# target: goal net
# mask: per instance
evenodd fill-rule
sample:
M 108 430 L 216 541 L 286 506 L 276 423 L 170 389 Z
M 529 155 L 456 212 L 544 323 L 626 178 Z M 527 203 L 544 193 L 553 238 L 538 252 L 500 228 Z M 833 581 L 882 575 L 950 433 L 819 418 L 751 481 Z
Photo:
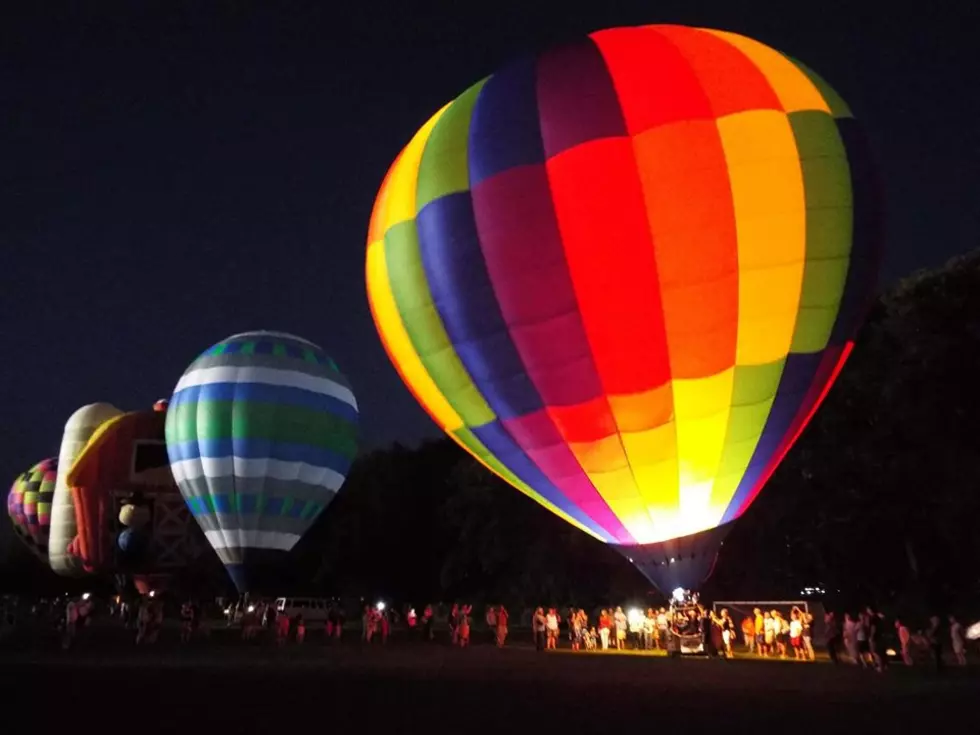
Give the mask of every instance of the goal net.
M 785 619 L 789 620 L 793 609 L 798 609 L 804 613 L 809 613 L 813 617 L 811 625 L 814 641 L 820 636 L 822 639 L 824 610 L 823 605 L 819 602 L 803 600 L 732 600 L 714 602 L 712 608 L 716 615 L 726 608 L 736 627 L 736 637 L 741 643 L 743 638 L 741 624 L 746 617 L 754 617 L 754 610 L 759 609 L 762 613 L 778 611 Z

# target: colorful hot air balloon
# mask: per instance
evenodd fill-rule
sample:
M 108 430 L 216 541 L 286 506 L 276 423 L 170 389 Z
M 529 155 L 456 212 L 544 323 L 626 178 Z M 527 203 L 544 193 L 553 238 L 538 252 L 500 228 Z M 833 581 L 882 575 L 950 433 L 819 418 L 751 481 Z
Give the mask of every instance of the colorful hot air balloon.
M 19 538 L 23 540 L 30 550 L 47 564 L 47 554 L 52 500 L 57 477 L 58 463 L 57 458 L 49 458 L 38 463 L 17 478 L 9 491 L 7 506 L 9 515 Z
M 168 409 L 166 427 L 167 448 L 173 474 L 190 509 L 240 591 L 249 591 L 295 544 L 340 489 L 356 450 L 357 404 L 349 384 L 334 362 L 318 346 L 299 337 L 275 332 L 253 332 L 232 336 L 207 350 L 191 364 L 178 383 Z
M 574 43 L 513 64 L 470 88 L 429 120 L 396 159 L 381 186 L 369 228 L 366 275 L 372 315 L 389 356 L 414 396 L 445 431 L 498 475 L 574 525 L 620 550 L 663 591 L 696 586 L 708 573 L 729 523 L 743 514 L 818 405 L 851 349 L 852 340 L 874 289 L 879 239 L 876 194 L 867 147 L 847 105 L 823 80 L 801 64 L 748 37 L 673 25 L 602 30 Z

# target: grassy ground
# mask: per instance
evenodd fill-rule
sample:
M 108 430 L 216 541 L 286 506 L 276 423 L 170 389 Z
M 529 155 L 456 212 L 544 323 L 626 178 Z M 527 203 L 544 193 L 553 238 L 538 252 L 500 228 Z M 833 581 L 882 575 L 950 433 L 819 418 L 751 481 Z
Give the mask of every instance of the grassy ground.
M 352 640 L 329 646 L 313 638 L 302 646 L 245 645 L 227 632 L 216 631 L 211 641 L 179 646 L 169 630 L 155 647 L 137 649 L 122 631 L 93 630 L 74 651 L 61 652 L 49 636 L 9 639 L 0 651 L 0 681 L 9 718 L 11 711 L 29 716 L 32 730 L 41 732 L 99 722 L 145 732 L 331 732 L 339 729 L 392 733 L 495 732 L 510 735 L 527 732 L 621 733 L 677 728 L 684 732 L 759 733 L 775 728 L 809 732 L 918 732 L 926 728 L 974 721 L 980 684 L 976 669 L 951 670 L 939 676 L 926 669 L 891 669 L 882 675 L 848 666 L 786 661 L 683 659 L 631 654 L 539 653 L 521 642 L 502 651 L 484 644 L 466 650 L 394 639 L 388 647 L 367 647 Z

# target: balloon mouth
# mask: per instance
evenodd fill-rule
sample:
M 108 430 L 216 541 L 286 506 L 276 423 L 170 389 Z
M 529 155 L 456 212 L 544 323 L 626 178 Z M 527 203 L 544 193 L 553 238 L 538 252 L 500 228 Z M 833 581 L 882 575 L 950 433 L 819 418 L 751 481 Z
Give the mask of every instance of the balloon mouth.
M 717 527 L 686 536 L 661 542 L 639 545 L 611 545 L 650 581 L 660 592 L 669 597 L 678 589 L 695 590 L 711 576 L 721 547 L 735 521 Z

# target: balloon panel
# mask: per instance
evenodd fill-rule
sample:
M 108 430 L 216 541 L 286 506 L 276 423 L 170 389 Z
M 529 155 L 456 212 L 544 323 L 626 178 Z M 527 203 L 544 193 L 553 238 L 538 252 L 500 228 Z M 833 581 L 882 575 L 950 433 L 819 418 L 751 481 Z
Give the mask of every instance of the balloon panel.
M 759 43 L 735 34 L 674 26 L 603 30 L 582 41 L 515 63 L 472 87 L 430 119 L 395 160 L 380 189 L 369 229 L 366 275 L 372 313 L 386 350 L 408 387 L 437 423 L 490 469 L 573 524 L 606 542 L 628 546 L 688 536 L 733 520 L 745 510 L 813 412 L 845 359 L 874 287 L 878 253 L 876 186 L 865 143 L 845 103 L 812 71 Z
M 167 413 L 167 447 L 173 474 L 190 509 L 230 573 L 252 558 L 290 550 L 339 490 L 356 452 L 357 404 L 348 382 L 331 359 L 318 346 L 291 335 L 259 332 L 234 336 L 207 350 L 190 366 L 177 385 Z

